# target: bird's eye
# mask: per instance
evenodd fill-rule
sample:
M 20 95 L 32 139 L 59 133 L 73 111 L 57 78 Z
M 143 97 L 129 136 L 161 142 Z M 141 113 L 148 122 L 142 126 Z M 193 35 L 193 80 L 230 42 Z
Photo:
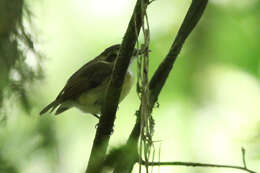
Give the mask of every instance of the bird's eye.
M 108 56 L 106 60 L 106 61 L 111 62 L 113 62 L 117 56 L 117 54 L 113 53 L 109 55 Z

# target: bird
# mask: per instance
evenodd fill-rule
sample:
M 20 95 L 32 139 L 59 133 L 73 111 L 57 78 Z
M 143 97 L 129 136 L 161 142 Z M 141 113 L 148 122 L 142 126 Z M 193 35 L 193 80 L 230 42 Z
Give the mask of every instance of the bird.
M 101 112 L 101 108 L 104 101 L 106 88 L 107 89 L 112 75 L 113 67 L 115 64 L 117 55 L 119 54 L 120 44 L 116 44 L 107 48 L 99 55 L 95 58 L 91 60 L 84 65 L 71 76 L 67 81 L 63 89 L 59 93 L 55 100 L 53 101 L 41 110 L 40 115 L 42 115 L 49 111 L 52 112 L 56 109 L 55 116 L 62 113 L 73 107 L 75 107 L 84 112 L 89 113 L 93 115 L 98 118 Z M 125 76 L 120 95 L 119 102 L 123 100 L 129 92 L 133 85 L 134 81 L 134 76 L 131 69 L 131 65 L 134 58 L 141 54 L 137 49 L 134 49 L 127 72 Z

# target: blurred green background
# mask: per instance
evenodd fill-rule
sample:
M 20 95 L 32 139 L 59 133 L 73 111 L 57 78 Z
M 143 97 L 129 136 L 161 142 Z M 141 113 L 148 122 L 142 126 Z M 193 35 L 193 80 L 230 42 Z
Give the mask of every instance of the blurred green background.
M 154 108 L 155 130 L 154 140 L 156 148 L 155 161 L 187 161 L 242 165 L 241 146 L 247 150 L 247 166 L 255 171 L 260 170 L 260 77 L 259 68 L 260 46 L 260 0 L 211 0 L 202 19 L 197 27 L 188 39 L 177 61 L 159 98 L 159 108 Z M 120 43 L 124 34 L 135 4 L 135 0 L 52 0 L 32 1 L 26 0 L 27 6 L 33 12 L 31 30 L 28 25 L 24 28 L 30 30 L 36 39 L 36 47 L 45 57 L 41 64 L 45 76 L 44 80 L 38 80 L 27 86 L 28 104 L 30 104 L 30 113 L 23 108 L 22 104 L 18 101 L 21 94 L 15 94 L 4 101 L 1 113 L 3 114 L 0 126 L 0 163 L 5 163 L 6 167 L 0 165 L 0 172 L 6 170 L 11 173 L 77 173 L 84 172 L 87 164 L 95 133 L 95 125 L 99 122 L 93 116 L 87 115 L 75 109 L 70 110 L 58 116 L 46 115 L 41 117 L 37 114 L 43 107 L 54 99 L 71 74 L 110 45 Z M 157 0 L 149 6 L 148 10 L 151 32 L 150 74 L 151 76 L 166 54 L 187 11 L 191 1 L 175 0 Z M 130 93 L 120 105 L 110 146 L 117 146 L 125 142 L 135 122 L 135 112 L 138 108 L 139 101 L 134 87 Z M 236 173 L 240 171 L 227 169 L 172 167 L 156 167 L 152 172 L 174 173 Z M 32 69 L 37 64 L 31 54 L 27 53 L 25 59 L 26 64 Z

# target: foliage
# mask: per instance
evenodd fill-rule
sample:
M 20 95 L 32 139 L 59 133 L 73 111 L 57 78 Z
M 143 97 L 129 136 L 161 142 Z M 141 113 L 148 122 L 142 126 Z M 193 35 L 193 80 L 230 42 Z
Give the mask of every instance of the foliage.
M 27 91 L 29 90 L 31 84 L 34 80 L 42 77 L 40 62 L 41 58 L 39 54 L 36 50 L 31 34 L 28 33 L 28 28 L 29 27 L 25 26 L 30 24 L 30 20 L 31 14 L 24 0 L 1 0 L 0 3 L 0 107 L 2 107 L 4 100 L 10 98 L 14 93 L 19 95 L 18 97 L 21 102 L 23 107 L 27 112 L 31 110 L 31 105 L 29 102 L 28 95 Z M 36 63 L 31 64 L 32 60 Z

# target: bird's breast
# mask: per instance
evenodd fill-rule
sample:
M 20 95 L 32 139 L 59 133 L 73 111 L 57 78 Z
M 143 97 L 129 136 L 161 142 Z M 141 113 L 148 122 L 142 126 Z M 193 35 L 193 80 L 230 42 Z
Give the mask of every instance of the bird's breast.
M 134 81 L 134 77 L 132 72 L 129 70 L 128 70 L 126 74 L 122 88 L 121 94 L 120 96 L 120 100 L 119 100 L 120 102 L 124 99 L 131 89 L 133 85 Z
M 101 85 L 86 92 L 82 93 L 79 97 L 75 106 L 84 112 L 96 114 L 100 113 L 102 104 L 103 104 L 104 99 L 105 95 L 105 91 L 107 88 L 109 83 L 108 81 L 104 81 Z M 124 99 L 131 89 L 132 87 L 134 82 L 134 78 L 133 73 L 129 70 L 128 70 L 125 77 L 119 101 L 120 102 Z

